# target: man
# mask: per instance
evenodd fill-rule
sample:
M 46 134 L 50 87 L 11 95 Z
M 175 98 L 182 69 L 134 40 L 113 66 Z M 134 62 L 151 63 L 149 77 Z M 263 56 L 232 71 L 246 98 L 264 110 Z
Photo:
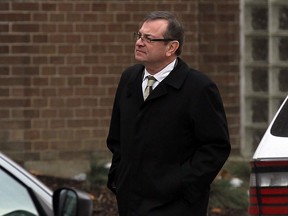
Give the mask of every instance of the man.
M 184 61 L 178 57 L 181 53 L 184 33 L 182 26 L 170 12 L 151 12 L 144 20 L 139 32 L 135 33 L 135 59 L 141 63 L 128 68 L 123 73 L 115 97 L 109 133 L 107 139 L 107 145 L 113 154 L 112 164 L 109 173 L 108 186 L 116 195 L 120 216 L 205 216 L 207 212 L 210 185 L 213 180 L 225 162 L 230 152 L 230 146 L 226 118 L 220 95 L 215 84 L 203 74 L 188 67 Z M 153 75 L 152 87 L 148 78 Z M 154 89 L 148 96 L 147 89 Z

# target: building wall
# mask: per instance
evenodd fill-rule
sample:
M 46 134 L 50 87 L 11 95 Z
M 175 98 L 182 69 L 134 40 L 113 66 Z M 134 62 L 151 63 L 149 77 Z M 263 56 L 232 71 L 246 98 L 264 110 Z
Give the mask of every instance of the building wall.
M 228 119 L 234 155 L 239 154 L 239 0 L 233 0 L 164 0 L 160 1 L 148 0 L 143 1 L 131 0 L 124 1 L 68 0 L 59 1 L 19 0 L 0 0 L 0 150 L 30 169 L 47 174 L 69 176 L 89 170 L 90 159 L 110 159 L 110 154 L 106 147 L 105 141 L 107 134 L 114 95 L 120 75 L 123 69 L 134 63 L 133 52 L 134 43 L 132 35 L 137 30 L 143 17 L 148 11 L 165 10 L 176 12 L 186 28 L 185 48 L 182 57 L 190 66 L 206 73 L 217 83 L 222 94 Z

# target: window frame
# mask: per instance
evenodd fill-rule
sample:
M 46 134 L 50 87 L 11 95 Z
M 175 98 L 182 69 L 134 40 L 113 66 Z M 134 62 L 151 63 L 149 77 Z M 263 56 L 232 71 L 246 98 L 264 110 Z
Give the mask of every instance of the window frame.
M 283 101 L 287 95 L 287 92 L 280 92 L 279 90 L 278 77 L 281 69 L 288 69 L 288 65 L 286 61 L 280 61 L 278 49 L 279 50 L 278 42 L 280 37 L 287 37 L 288 42 L 288 30 L 279 30 L 277 27 L 279 23 L 278 17 L 279 9 L 282 5 L 288 8 L 288 0 L 240 0 L 240 53 L 241 57 L 240 64 L 240 104 L 241 102 L 240 109 L 240 151 L 242 156 L 249 158 L 252 156 L 257 146 L 253 146 L 253 132 L 255 135 L 257 131 L 264 134 L 266 129 Z M 267 62 L 263 61 L 253 61 L 252 56 L 252 46 L 249 46 L 250 39 L 255 37 L 266 37 L 268 41 L 267 47 L 268 51 Z M 267 7 L 267 29 L 263 30 L 253 30 L 251 25 L 252 21 L 251 11 L 253 7 L 258 5 L 260 6 Z M 252 84 L 252 70 L 258 68 L 264 68 L 267 72 L 267 91 L 260 92 L 256 92 L 251 89 Z M 255 123 L 252 119 L 252 103 L 259 99 L 260 100 L 267 101 L 267 116 L 265 120 L 266 122 Z M 259 134 L 260 141 L 261 139 Z

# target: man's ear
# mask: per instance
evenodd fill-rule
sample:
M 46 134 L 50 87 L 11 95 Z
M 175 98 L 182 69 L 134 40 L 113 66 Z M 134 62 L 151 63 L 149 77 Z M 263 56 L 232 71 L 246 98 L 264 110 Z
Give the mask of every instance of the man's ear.
M 179 42 L 177 41 L 172 41 L 167 44 L 167 49 L 166 54 L 167 56 L 171 56 L 171 55 L 175 54 L 176 51 L 179 47 Z

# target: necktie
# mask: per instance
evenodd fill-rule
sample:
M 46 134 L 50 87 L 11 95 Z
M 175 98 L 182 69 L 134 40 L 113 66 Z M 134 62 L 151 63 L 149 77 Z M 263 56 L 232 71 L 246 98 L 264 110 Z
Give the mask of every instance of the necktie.
M 148 76 L 147 86 L 146 87 L 144 93 L 144 100 L 146 100 L 146 99 L 152 91 L 152 87 L 156 80 L 153 76 Z

